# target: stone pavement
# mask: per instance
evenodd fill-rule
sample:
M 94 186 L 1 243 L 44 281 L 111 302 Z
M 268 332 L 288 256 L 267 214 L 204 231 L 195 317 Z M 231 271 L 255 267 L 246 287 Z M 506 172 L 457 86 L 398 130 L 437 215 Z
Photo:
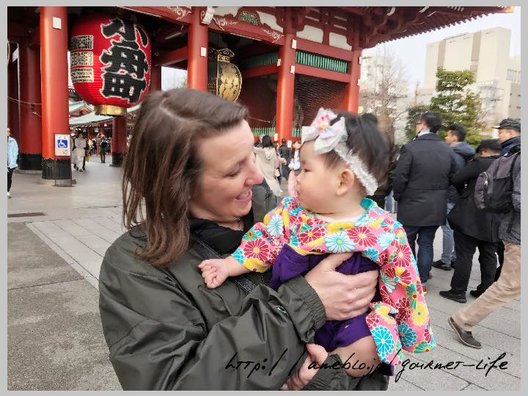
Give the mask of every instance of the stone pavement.
M 77 183 L 72 187 L 56 187 L 40 183 L 40 174 L 14 174 L 12 197 L 8 203 L 8 390 L 116 390 L 121 389 L 109 362 L 98 313 L 97 279 L 102 258 L 107 247 L 122 233 L 120 211 L 120 185 L 121 169 L 108 166 L 111 159 L 107 157 L 107 164 L 102 164 L 96 159 L 88 163 L 86 173 L 73 172 Z M 438 290 L 447 290 L 452 273 L 433 269 L 433 277 L 428 283 L 427 300 L 438 345 L 432 353 L 408 355 L 409 361 L 396 369 L 397 376 L 391 379 L 389 391 L 426 390 L 517 390 L 521 388 L 520 328 L 520 301 L 514 301 L 491 315 L 475 329 L 474 334 L 483 344 L 481 351 L 466 347 L 459 343 L 447 322 L 448 316 L 463 305 L 438 296 Z M 430 360 L 443 364 L 460 361 L 457 367 L 432 369 L 424 366 Z M 506 370 L 490 367 L 490 362 L 504 354 L 502 361 L 508 361 Z M 479 273 L 476 254 L 470 285 L 470 289 L 478 284 Z M 440 257 L 441 235 L 440 229 L 435 239 L 435 258 Z

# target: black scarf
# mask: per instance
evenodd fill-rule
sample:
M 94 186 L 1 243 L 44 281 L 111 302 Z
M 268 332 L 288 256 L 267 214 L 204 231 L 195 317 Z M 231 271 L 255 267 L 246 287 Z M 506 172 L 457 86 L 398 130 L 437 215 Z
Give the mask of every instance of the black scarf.
M 253 225 L 253 215 L 251 210 L 250 213 L 242 218 L 244 231 L 233 230 L 229 228 L 221 226 L 210 220 L 191 218 L 190 221 L 190 230 L 192 235 L 199 239 L 213 249 L 220 255 L 232 254 L 240 244 L 243 236 Z

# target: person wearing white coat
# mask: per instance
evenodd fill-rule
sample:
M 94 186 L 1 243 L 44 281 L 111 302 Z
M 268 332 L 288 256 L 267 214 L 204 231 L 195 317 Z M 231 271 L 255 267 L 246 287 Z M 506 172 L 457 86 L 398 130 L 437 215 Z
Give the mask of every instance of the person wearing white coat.
M 263 175 L 268 185 L 275 196 L 280 197 L 281 195 L 281 191 L 280 186 L 275 175 L 275 170 L 278 169 L 279 163 L 278 155 L 277 154 L 269 136 L 265 135 L 262 139 L 261 147 L 255 147 L 254 151 L 256 155 L 256 165 L 257 167 Z
M 76 165 L 76 169 L 81 172 L 83 172 L 83 162 L 85 154 L 85 149 L 87 144 L 83 134 L 81 132 L 78 137 L 75 140 L 75 149 Z
M 12 184 L 12 177 L 14 170 L 18 167 L 17 162 L 19 150 L 18 145 L 15 139 L 11 137 L 11 132 L 9 128 L 7 128 L 7 196 L 11 199 L 10 191 Z

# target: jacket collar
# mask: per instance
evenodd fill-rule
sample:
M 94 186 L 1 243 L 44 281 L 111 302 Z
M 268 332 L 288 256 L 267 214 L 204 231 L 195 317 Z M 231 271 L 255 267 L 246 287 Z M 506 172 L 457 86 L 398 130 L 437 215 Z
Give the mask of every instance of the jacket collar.
M 520 140 L 520 136 L 516 136 L 507 140 L 500 145 L 502 146 L 501 155 L 503 155 L 508 154 L 514 147 L 519 146 L 520 146 L 521 142 Z
M 413 140 L 433 140 L 442 141 L 442 140 L 437 134 L 433 133 L 429 133 L 419 136 L 418 136 Z

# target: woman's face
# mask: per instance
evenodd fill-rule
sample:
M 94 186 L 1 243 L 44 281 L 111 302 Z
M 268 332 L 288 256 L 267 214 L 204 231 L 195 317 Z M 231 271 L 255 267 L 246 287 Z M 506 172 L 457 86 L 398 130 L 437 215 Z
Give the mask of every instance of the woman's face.
M 242 122 L 222 135 L 202 140 L 197 151 L 202 163 L 202 170 L 197 182 L 197 186 L 191 197 L 190 208 L 191 214 L 197 218 L 212 220 L 218 223 L 231 222 L 244 216 L 250 211 L 252 204 L 252 186 L 261 183 L 263 179 L 262 175 L 255 166 L 255 157 L 253 152 L 254 140 L 250 127 L 246 121 Z

